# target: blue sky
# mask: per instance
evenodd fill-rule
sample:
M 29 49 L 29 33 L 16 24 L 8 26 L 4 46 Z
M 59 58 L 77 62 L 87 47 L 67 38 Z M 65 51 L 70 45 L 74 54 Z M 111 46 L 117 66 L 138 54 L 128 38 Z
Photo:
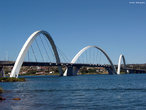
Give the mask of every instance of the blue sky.
M 118 62 L 118 58 L 120 54 L 124 54 L 126 59 L 127 63 L 146 63 L 146 4 L 146 0 L 85 0 L 0 0 L 0 59 L 5 59 L 7 53 L 10 59 L 15 59 L 24 43 L 29 36 L 36 30 L 45 30 L 49 32 L 53 38 L 57 46 L 71 59 L 79 50 L 88 45 L 95 45 L 100 47 L 104 49 L 109 55 L 115 64 Z M 131 1 L 137 2 L 140 1 L 144 2 L 145 4 L 130 4 Z

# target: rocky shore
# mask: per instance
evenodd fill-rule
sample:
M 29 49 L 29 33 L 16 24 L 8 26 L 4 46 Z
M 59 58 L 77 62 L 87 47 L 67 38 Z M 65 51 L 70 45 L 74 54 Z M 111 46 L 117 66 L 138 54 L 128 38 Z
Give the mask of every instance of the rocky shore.
M 0 78 L 0 82 L 22 82 L 26 81 L 25 78 L 14 78 L 6 77 L 2 77 L 4 78 Z M 3 97 L 2 94 L 4 91 L 0 86 L 0 101 L 6 100 L 7 99 Z M 20 98 L 16 97 L 17 98 L 13 98 L 10 100 L 22 100 Z
M 1 96 L 3 95 L 1 95 L 4 91 L 0 86 L 0 101 L 6 100 L 7 99 Z M 15 98 L 10 99 L 12 100 L 21 100 L 21 98 L 17 98 L 19 97 Z

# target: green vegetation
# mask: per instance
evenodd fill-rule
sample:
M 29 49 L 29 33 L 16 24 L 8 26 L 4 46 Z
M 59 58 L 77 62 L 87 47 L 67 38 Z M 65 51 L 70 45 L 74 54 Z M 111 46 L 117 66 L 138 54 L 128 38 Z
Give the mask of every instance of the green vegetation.
M 80 67 L 79 74 L 85 75 L 83 74 L 107 74 L 107 70 L 104 69 L 106 68 L 100 67 L 82 67 L 81 69 Z
M 4 77 L 5 78 L 0 78 L 0 82 L 22 82 L 26 81 L 25 78 L 16 78 Z
M 24 73 L 26 74 L 21 74 L 18 76 L 33 76 L 46 75 L 59 75 L 59 73 L 48 73 L 38 74 L 40 73 L 36 74 Z
M 0 93 L 4 92 L 3 91 L 3 90 L 0 86 Z

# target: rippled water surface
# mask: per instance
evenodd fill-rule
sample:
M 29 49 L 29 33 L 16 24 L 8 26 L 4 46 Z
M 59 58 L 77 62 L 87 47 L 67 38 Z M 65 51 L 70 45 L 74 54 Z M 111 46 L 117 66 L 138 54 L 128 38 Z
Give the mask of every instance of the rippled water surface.
M 68 77 L 50 76 L 36 76 L 26 77 L 26 82 L 13 82 L 0 83 L 0 86 L 6 91 L 1 95 L 7 99 L 8 100 L 2 101 L 0 103 L 0 110 L 146 110 L 146 74 L 132 74 L 128 75 L 85 75 Z M 21 100 L 16 101 L 10 99 L 17 97 L 21 98 Z

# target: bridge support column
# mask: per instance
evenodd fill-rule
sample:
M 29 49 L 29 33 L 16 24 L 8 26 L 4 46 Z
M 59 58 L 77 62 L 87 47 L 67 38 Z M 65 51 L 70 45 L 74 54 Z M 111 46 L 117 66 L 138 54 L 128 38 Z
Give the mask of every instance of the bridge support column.
M 80 68 L 81 67 L 69 65 L 67 68 L 67 75 L 65 76 L 76 76 Z
M 107 70 L 109 75 L 111 75 L 116 74 L 116 72 L 115 74 L 111 68 L 106 68 L 106 70 Z
M 135 71 L 133 70 L 129 70 L 129 74 L 135 73 Z
M 125 72 L 127 74 L 129 74 L 130 73 L 128 69 L 126 69 Z
M 3 67 L 0 67 L 0 78 L 3 77 L 5 77 L 5 73 Z

